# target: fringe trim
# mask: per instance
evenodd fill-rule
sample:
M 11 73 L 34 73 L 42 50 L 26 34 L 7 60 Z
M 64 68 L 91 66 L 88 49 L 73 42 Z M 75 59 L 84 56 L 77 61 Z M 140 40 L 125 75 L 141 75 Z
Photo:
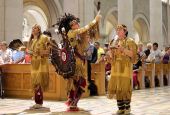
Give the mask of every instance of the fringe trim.
M 107 96 L 112 99 L 113 97 L 114 99 L 114 95 L 116 95 L 116 99 L 119 100 L 131 100 L 132 90 L 131 83 L 131 79 L 126 77 L 111 77 L 111 78 L 108 85 L 108 94 L 111 96 Z
M 36 72 L 38 73 L 33 73 L 31 74 L 32 86 L 33 90 L 37 85 L 40 85 L 41 86 L 43 91 L 44 91 L 48 90 L 49 86 L 49 73 L 47 72 Z

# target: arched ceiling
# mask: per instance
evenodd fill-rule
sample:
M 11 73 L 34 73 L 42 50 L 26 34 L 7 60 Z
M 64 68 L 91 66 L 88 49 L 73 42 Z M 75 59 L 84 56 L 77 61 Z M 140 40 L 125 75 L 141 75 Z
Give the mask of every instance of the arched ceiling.
M 24 8 L 23 17 L 25 22 L 27 22 L 27 26 L 26 24 L 24 27 L 23 33 L 27 33 L 22 35 L 30 35 L 31 30 L 33 25 L 35 24 L 39 24 L 41 27 L 42 31 L 49 30 L 53 33 L 51 34 L 56 34 L 53 32 L 52 25 L 56 23 L 57 19 L 61 14 L 63 10 L 62 8 L 59 0 L 24 0 Z

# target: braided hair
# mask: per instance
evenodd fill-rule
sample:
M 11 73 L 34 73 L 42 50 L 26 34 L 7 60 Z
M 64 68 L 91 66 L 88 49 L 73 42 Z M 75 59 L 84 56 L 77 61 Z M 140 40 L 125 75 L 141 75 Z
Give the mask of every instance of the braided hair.
M 57 25 L 58 26 L 58 30 L 59 34 L 64 34 L 62 32 L 62 28 L 64 28 L 66 33 L 66 35 L 71 28 L 71 23 L 72 21 L 76 21 L 78 24 L 80 22 L 79 18 L 78 18 L 73 15 L 69 13 L 68 14 L 64 13 L 66 14 L 64 15 L 59 18 L 58 19 L 56 26 Z

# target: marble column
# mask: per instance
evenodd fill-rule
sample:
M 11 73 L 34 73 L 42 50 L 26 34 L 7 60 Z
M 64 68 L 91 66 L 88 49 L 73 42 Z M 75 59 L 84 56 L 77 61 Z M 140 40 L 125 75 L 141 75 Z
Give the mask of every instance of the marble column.
M 155 42 L 157 42 L 159 46 L 159 49 L 163 49 L 163 43 L 164 39 L 162 37 L 162 1 L 160 0 L 150 0 L 150 39 L 152 43 Z
M 118 24 L 125 24 L 127 26 L 129 34 L 129 37 L 133 37 L 133 0 L 118 0 Z
M 5 22 L 5 17 L 4 13 L 5 7 L 4 8 L 5 4 L 4 6 L 5 0 L 0 0 L 0 16 L 1 14 L 0 19 L 0 41 L 3 41 L 5 38 L 5 25 L 4 22 L 5 24 L 4 20 Z
M 167 21 L 168 25 L 168 38 L 167 36 L 168 42 L 169 47 L 170 45 L 170 5 L 169 7 L 170 3 L 170 0 L 168 0 L 167 3 L 167 19 L 168 23 Z
M 64 13 L 70 13 L 76 15 L 74 16 L 78 16 L 79 12 L 78 14 L 79 6 L 79 1 L 77 0 L 70 0 L 72 1 L 68 0 L 64 0 L 63 5 L 63 9 Z
M 72 0 L 70 3 L 70 0 L 64 0 L 64 7 L 63 5 L 64 12 L 74 14 L 76 16 L 80 18 L 80 23 L 81 21 L 80 25 L 83 26 L 87 24 L 94 19 L 94 0 Z
M 94 17 L 94 9 L 96 8 L 97 9 L 94 5 L 94 0 L 84 0 L 84 16 L 85 20 L 84 18 L 84 23 L 87 24 L 94 19 L 95 15 Z
M 84 19 L 84 15 L 83 17 L 84 13 L 84 10 L 83 12 L 84 6 L 83 5 L 84 1 L 82 0 L 72 0 L 70 3 L 70 0 L 64 0 L 63 7 L 64 14 L 65 13 L 70 13 L 74 15 L 79 18 L 80 18 L 81 23 L 79 24 L 83 25 Z
M 22 23 L 23 25 L 23 0 L 4 0 L 5 9 L 4 13 L 5 11 L 5 22 L 4 20 L 5 24 L 5 40 L 9 43 L 11 40 L 16 39 L 22 39 L 22 34 L 23 28 Z

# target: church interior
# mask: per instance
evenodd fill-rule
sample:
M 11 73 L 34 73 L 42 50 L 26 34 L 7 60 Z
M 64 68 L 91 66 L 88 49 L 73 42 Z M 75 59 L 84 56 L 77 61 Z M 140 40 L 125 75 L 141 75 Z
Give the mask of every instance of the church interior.
M 118 39 L 117 30 L 118 32 L 117 25 L 122 24 L 126 25 L 126 29 L 128 30 L 128 36 L 133 39 L 133 40 L 137 46 L 138 59 L 136 60 L 141 63 L 138 68 L 138 63 L 132 64 L 131 79 L 131 88 L 132 92 L 131 107 L 131 112 L 127 115 L 170 115 L 170 33 L 170 0 L 0 0 L 0 79 L 0 114 L 5 115 L 76 115 L 117 115 L 117 104 L 116 99 L 111 100 L 107 98 L 108 94 L 108 85 L 111 78 L 113 69 L 110 68 L 113 62 L 109 65 L 107 61 L 109 53 L 109 46 L 112 42 L 112 40 Z M 1 62 L 1 55 L 3 61 L 3 45 L 8 46 L 5 48 L 10 48 L 11 41 L 18 40 L 22 42 L 22 45 L 30 43 L 30 41 L 34 25 L 36 24 L 40 25 L 42 32 L 47 31 L 51 33 L 51 38 L 55 40 L 56 43 L 61 45 L 62 37 L 58 34 L 59 32 L 57 22 L 60 17 L 66 13 L 69 13 L 74 15 L 80 19 L 80 27 L 86 28 L 87 25 L 95 19 L 99 11 L 98 6 L 100 3 L 100 20 L 96 28 L 99 34 L 99 38 L 93 40 L 94 47 L 98 50 L 96 55 L 100 54 L 100 56 L 95 63 L 90 63 L 90 74 L 91 78 L 94 82 L 97 92 L 97 93 L 93 95 L 90 88 L 91 81 L 88 81 L 88 67 L 86 67 L 85 71 L 87 75 L 85 79 L 87 83 L 82 96 L 78 104 L 79 108 L 79 111 L 67 111 L 65 103 L 68 97 L 67 93 L 68 83 L 68 79 L 64 79 L 61 74 L 59 74 L 51 61 L 51 57 L 48 57 L 49 75 L 49 86 L 48 90 L 44 92 L 43 97 L 44 98 L 43 109 L 37 109 L 33 110 L 28 108 L 34 104 L 34 100 L 32 86 L 32 69 L 31 61 L 26 61 L 27 52 L 24 49 L 24 58 L 18 57 L 23 55 L 19 53 L 11 58 L 10 63 Z M 99 43 L 99 47 L 103 49 L 101 54 L 95 43 Z M 21 49 L 19 48 L 14 52 L 12 54 Z M 84 66 L 88 66 L 86 62 L 85 62 Z M 155 45 L 157 49 L 153 49 Z M 67 58 L 67 54 L 66 56 L 63 58 Z

